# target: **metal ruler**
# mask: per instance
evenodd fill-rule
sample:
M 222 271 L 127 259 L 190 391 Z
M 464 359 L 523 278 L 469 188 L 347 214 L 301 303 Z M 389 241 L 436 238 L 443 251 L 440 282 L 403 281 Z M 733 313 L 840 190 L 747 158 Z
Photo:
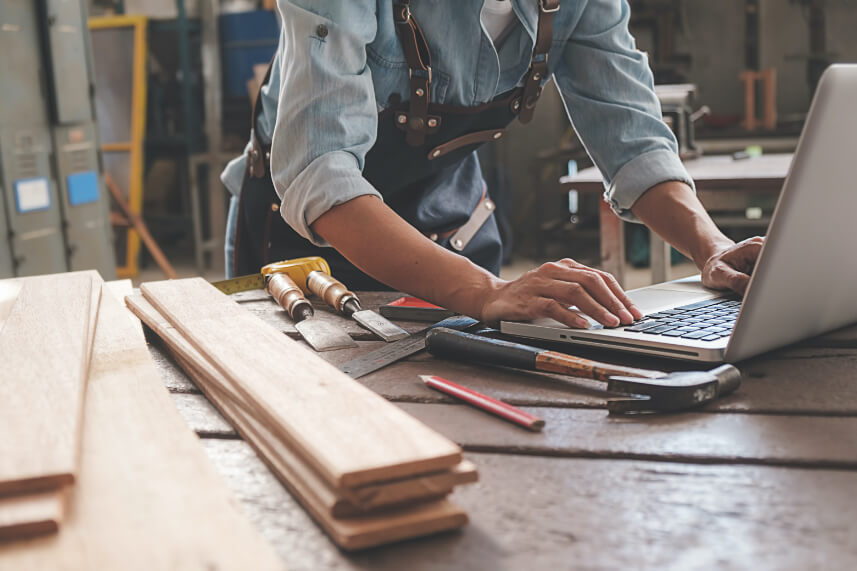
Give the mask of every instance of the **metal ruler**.
M 457 315 L 448 318 L 398 341 L 386 344 L 379 349 L 347 362 L 340 366 L 340 369 L 354 379 L 359 378 L 426 349 L 426 336 L 429 331 L 437 327 L 444 327 L 461 331 L 465 330 L 478 323 L 475 319 L 469 317 Z
M 222 292 L 228 295 L 241 292 L 265 288 L 265 277 L 262 273 L 242 276 L 237 277 L 212 283 L 212 285 Z

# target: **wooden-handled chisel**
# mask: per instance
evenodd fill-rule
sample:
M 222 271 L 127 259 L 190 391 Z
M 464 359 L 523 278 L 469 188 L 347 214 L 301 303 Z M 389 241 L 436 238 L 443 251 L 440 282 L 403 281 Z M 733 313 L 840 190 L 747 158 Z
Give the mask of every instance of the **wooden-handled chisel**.
M 330 275 L 320 271 L 313 271 L 307 276 L 306 283 L 307 289 L 323 300 L 330 306 L 347 317 L 351 317 L 358 323 L 385 341 L 390 342 L 408 337 L 408 332 L 396 325 L 374 311 L 362 309 L 359 298 L 341 283 Z
M 302 291 L 292 279 L 285 273 L 271 273 L 266 276 L 266 289 L 273 298 L 289 315 L 295 323 L 295 327 L 305 341 L 317 351 L 327 351 L 358 346 L 356 342 L 344 331 L 330 324 L 315 318 L 312 304 L 307 300 Z

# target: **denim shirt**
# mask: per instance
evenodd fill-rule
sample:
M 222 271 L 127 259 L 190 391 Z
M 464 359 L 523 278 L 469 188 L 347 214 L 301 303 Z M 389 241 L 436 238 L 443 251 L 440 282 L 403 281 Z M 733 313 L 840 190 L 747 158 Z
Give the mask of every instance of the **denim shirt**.
M 394 93 L 408 99 L 408 67 L 394 26 L 391 0 L 277 0 L 283 28 L 270 80 L 261 95 L 262 111 L 255 127 L 262 142 L 271 142 L 271 176 L 281 201 L 280 214 L 293 229 L 318 245 L 325 245 L 309 226 L 330 208 L 362 195 L 381 196 L 361 174 L 365 156 L 375 142 L 378 112 L 386 107 Z M 548 59 L 549 71 L 556 84 L 569 117 L 584 146 L 605 179 L 605 198 L 620 217 L 634 221 L 630 208 L 645 191 L 658 183 L 678 180 L 694 186 L 678 157 L 676 139 L 663 121 L 646 55 L 638 50 L 628 30 L 629 8 L 627 0 L 563 0 L 554 20 L 554 36 Z M 425 35 L 432 54 L 432 102 L 475 107 L 523 83 L 532 53 L 537 26 L 538 0 L 510 0 L 517 20 L 498 50 L 479 21 L 483 0 L 413 0 L 410 7 Z M 243 156 L 230 162 L 221 178 L 232 194 L 239 194 L 245 164 Z

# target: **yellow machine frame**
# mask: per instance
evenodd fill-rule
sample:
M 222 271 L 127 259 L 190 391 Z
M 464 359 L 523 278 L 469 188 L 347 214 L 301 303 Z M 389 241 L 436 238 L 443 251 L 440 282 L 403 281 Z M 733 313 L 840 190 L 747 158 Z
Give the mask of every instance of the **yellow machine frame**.
M 89 30 L 98 30 L 130 27 L 134 28 L 134 40 L 132 82 L 132 93 L 131 141 L 102 142 L 102 153 L 130 153 L 130 166 L 128 194 L 128 202 L 132 211 L 141 214 L 143 199 L 143 160 L 145 133 L 146 105 L 146 71 L 147 39 L 146 34 L 147 18 L 142 16 L 112 16 L 91 18 L 89 22 Z M 140 246 L 139 234 L 132 228 L 128 228 L 125 262 L 125 266 L 117 266 L 117 278 L 128 278 L 136 276 L 138 272 L 138 258 Z

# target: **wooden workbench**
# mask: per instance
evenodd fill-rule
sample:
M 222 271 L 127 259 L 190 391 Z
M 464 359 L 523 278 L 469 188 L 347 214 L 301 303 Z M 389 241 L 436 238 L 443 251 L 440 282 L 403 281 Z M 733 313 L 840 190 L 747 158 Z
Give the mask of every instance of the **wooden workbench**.
M 683 162 L 695 184 L 699 199 L 710 213 L 724 210 L 741 211 L 753 202 L 748 200 L 748 196 L 761 194 L 769 196 L 764 202 L 774 204 L 790 167 L 793 155 L 789 153 L 764 155 L 735 161 L 731 155 L 705 156 Z M 624 224 L 605 201 L 601 199 L 599 210 L 600 255 L 602 269 L 614 275 L 620 284 L 624 285 L 625 249 Z M 564 193 L 572 190 L 600 195 L 604 192 L 603 178 L 597 167 L 589 167 L 572 176 L 560 177 L 560 188 Z M 652 232 L 650 245 L 652 284 L 670 280 L 670 246 Z M 768 217 L 756 220 L 733 216 L 712 216 L 719 226 L 751 225 L 763 228 L 770 222 Z
M 743 363 L 744 383 L 737 393 L 702 411 L 658 417 L 610 418 L 602 408 L 606 396 L 595 382 L 443 362 L 423 353 L 358 380 L 462 445 L 481 473 L 479 483 L 459 488 L 453 499 L 468 511 L 472 522 L 462 531 L 352 554 L 340 552 L 153 339 L 150 349 L 179 408 L 249 515 L 291 570 L 388 569 L 416 571 L 425 569 L 712 568 L 857 569 L 857 326 Z M 543 433 L 531 433 L 425 388 L 417 374 L 439 374 L 537 413 L 548 421 Z M 235 295 L 244 307 L 293 336 L 290 320 L 261 291 Z M 338 364 L 383 344 L 344 320 L 358 341 L 359 349 L 320 354 Z M 643 366 L 676 367 L 676 363 L 580 350 L 583 355 Z M 364 305 L 374 307 L 398 294 L 362 294 Z M 426 324 L 408 323 L 405 328 L 416 331 Z M 324 319 L 342 319 L 318 308 Z

